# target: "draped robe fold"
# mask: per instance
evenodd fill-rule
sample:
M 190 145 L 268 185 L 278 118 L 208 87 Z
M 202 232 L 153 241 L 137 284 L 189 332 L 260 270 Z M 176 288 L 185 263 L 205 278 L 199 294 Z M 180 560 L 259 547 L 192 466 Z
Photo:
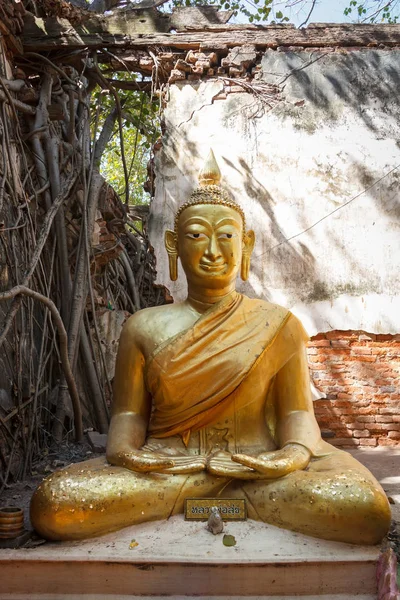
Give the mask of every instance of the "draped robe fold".
M 299 322 L 287 309 L 264 301 L 251 299 L 236 292 L 214 306 L 201 316 L 193 326 L 159 346 L 147 361 L 146 372 L 147 385 L 155 404 L 149 427 L 149 433 L 152 438 L 164 438 L 179 434 L 187 444 L 191 431 L 196 431 L 215 421 L 232 400 L 235 391 L 261 361 L 269 360 L 268 377 L 272 378 L 299 349 L 299 342 L 304 345 L 307 335 Z M 277 353 L 284 357 L 278 361 L 274 355 L 275 342 L 290 319 L 291 326 L 286 333 L 284 343 L 284 352 Z M 243 402 L 248 402 L 249 398 L 243 398 Z

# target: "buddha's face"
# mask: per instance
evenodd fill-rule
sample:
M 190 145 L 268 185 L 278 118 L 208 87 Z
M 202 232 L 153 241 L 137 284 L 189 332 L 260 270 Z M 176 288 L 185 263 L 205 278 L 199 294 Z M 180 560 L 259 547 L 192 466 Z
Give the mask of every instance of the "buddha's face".
M 187 207 L 180 215 L 178 225 L 177 248 L 189 285 L 213 288 L 222 288 L 232 283 L 236 278 L 241 264 L 242 254 L 245 244 L 243 233 L 243 224 L 241 216 L 235 209 L 222 205 L 204 204 Z

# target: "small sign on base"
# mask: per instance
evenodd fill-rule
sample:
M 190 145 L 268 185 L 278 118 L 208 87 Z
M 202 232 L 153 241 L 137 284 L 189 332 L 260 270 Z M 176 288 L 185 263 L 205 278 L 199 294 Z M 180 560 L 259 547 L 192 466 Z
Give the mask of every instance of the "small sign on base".
M 185 520 L 208 520 L 208 519 L 212 512 L 212 507 L 217 507 L 221 516 L 224 521 L 230 520 L 235 521 L 243 521 L 247 519 L 246 503 L 244 499 L 214 498 L 187 498 L 185 501 L 185 511 L 184 509 Z

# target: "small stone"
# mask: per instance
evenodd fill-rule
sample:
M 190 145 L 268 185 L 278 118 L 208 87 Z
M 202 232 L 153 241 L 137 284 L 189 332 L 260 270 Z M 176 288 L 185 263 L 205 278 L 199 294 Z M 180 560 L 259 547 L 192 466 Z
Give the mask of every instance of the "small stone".
M 221 515 L 217 507 L 215 506 L 211 508 L 211 513 L 208 519 L 207 524 L 207 530 L 216 535 L 223 532 L 224 524 Z
M 95 453 L 103 453 L 106 451 L 107 435 L 105 434 L 101 434 L 97 431 L 93 431 L 88 433 L 87 435 L 89 443 Z

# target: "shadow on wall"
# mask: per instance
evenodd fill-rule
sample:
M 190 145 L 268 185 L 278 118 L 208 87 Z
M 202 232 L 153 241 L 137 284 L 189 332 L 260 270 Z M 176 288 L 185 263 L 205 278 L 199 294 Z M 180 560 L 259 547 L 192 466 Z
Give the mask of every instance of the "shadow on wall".
M 240 168 L 224 156 L 223 161 L 242 176 L 245 190 L 249 198 L 260 205 L 268 221 L 264 228 L 272 234 L 260 240 L 261 244 L 252 262 L 252 270 L 265 289 L 273 285 L 286 291 L 293 303 L 300 301 L 308 303 L 334 299 L 344 294 L 357 297 L 371 293 L 396 293 L 395 280 L 391 290 L 390 277 L 383 278 L 379 270 L 371 268 L 367 257 L 366 264 L 360 264 L 354 257 L 350 249 L 346 247 L 346 238 L 342 232 L 341 222 L 348 216 L 346 205 L 338 211 L 339 219 L 335 225 L 329 223 L 329 218 L 315 224 L 311 215 L 304 209 L 300 215 L 298 235 L 293 241 L 287 240 L 281 229 L 275 214 L 275 200 L 266 188 L 254 175 L 250 167 L 242 157 L 238 160 Z M 371 187 L 377 177 L 363 164 L 353 162 L 352 171 L 359 184 L 360 192 L 369 188 L 368 192 L 380 214 L 394 222 L 400 215 L 400 205 L 395 191 L 399 186 L 400 171 L 394 173 L 389 177 L 382 180 L 378 185 Z M 307 245 L 307 240 L 313 240 L 318 229 L 327 225 L 325 242 L 340 259 L 344 272 L 352 275 L 344 276 L 342 281 L 334 282 L 328 268 L 322 271 L 318 255 L 313 254 Z M 375 223 L 367 220 L 365 225 L 372 230 Z M 366 253 L 373 252 L 374 248 L 366 243 Z M 352 202 L 362 202 L 363 195 Z M 248 283 L 249 288 L 256 294 L 256 290 Z M 269 299 L 268 294 L 263 293 L 265 298 Z
M 298 109 L 292 105 L 282 103 L 274 112 L 286 117 L 294 118 L 296 126 L 311 131 L 317 127 L 316 120 L 339 120 L 342 116 L 341 106 L 346 105 L 352 107 L 368 128 L 378 135 L 388 129 L 388 120 L 393 120 L 394 125 L 399 124 L 400 108 L 398 101 L 398 91 L 400 83 L 400 50 L 375 50 L 369 49 L 353 51 L 344 48 L 340 51 L 292 52 L 281 53 L 268 50 L 263 59 L 263 80 L 284 86 L 284 95 L 308 101 L 309 105 Z M 379 110 L 380 117 L 376 118 Z

